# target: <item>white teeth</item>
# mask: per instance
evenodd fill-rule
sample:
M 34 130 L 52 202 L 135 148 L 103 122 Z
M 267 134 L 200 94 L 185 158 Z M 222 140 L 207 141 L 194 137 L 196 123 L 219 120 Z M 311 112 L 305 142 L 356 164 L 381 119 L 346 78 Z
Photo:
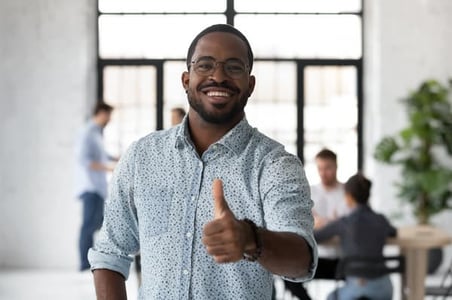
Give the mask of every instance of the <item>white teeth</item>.
M 217 91 L 211 91 L 207 93 L 207 96 L 212 97 L 229 97 L 229 94 L 225 92 Z

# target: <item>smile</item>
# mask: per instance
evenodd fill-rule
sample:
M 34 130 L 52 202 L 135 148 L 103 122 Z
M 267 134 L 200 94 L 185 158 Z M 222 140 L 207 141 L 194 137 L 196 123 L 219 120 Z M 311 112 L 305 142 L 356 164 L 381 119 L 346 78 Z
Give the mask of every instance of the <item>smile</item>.
M 206 93 L 207 96 L 212 97 L 228 97 L 232 96 L 228 93 L 223 91 L 210 91 Z

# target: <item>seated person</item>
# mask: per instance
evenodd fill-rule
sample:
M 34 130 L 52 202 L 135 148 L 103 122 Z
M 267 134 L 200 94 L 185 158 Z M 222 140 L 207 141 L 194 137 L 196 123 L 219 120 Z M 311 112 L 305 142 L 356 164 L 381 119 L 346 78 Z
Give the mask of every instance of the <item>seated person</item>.
M 396 235 L 396 230 L 383 215 L 375 213 L 370 207 L 368 202 L 371 186 L 371 181 L 366 178 L 361 174 L 357 174 L 348 179 L 344 186 L 345 192 L 345 200 L 347 204 L 352 210 L 350 214 L 327 224 L 323 228 L 315 230 L 315 238 L 319 244 L 334 237 L 339 237 L 340 241 L 340 245 L 343 257 L 356 257 L 383 258 L 383 248 L 388 237 Z M 344 286 L 334 291 L 328 296 L 328 300 L 333 299 L 356 299 L 360 297 L 366 297 L 370 299 L 392 299 L 393 287 L 388 274 L 376 277 L 365 274 L 353 275 L 345 273 L 345 278 L 346 282 Z
M 321 183 L 311 186 L 311 197 L 314 202 L 313 212 L 315 223 L 315 229 L 319 229 L 331 222 L 350 213 L 350 207 L 347 206 L 344 200 L 345 195 L 344 186 L 337 178 L 337 155 L 329 149 L 325 148 L 316 154 L 315 160 Z M 340 253 L 336 246 L 326 245 L 318 245 L 318 252 L 319 258 L 318 265 L 314 279 L 335 279 L 335 272 L 339 259 Z

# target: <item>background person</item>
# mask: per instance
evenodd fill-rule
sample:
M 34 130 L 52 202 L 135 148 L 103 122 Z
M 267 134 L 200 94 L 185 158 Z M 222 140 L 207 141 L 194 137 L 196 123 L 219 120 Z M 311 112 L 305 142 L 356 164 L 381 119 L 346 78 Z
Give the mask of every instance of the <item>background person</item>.
M 396 230 L 389 222 L 384 215 L 375 213 L 369 205 L 369 199 L 371 187 L 371 181 L 366 178 L 362 174 L 358 173 L 348 179 L 344 186 L 345 190 L 345 201 L 347 205 L 352 211 L 349 215 L 336 220 L 329 223 L 321 229 L 315 230 L 315 238 L 320 243 L 330 239 L 335 236 L 339 237 L 343 257 L 356 257 L 383 258 L 383 248 L 388 237 L 392 237 L 396 236 Z M 393 289 L 391 281 L 388 274 L 370 278 L 369 274 L 364 273 L 362 274 L 346 275 L 346 285 L 328 295 L 328 300 L 339 299 L 356 299 L 360 297 L 364 297 L 375 300 L 383 300 L 392 299 Z
M 321 183 L 311 186 L 311 196 L 314 203 L 313 212 L 315 223 L 314 227 L 317 229 L 324 227 L 330 222 L 349 214 L 351 210 L 346 204 L 344 200 L 345 196 L 344 184 L 337 179 L 337 172 L 338 166 L 336 153 L 329 149 L 325 148 L 317 153 L 315 160 Z M 318 245 L 319 261 L 318 267 L 314 279 L 335 279 L 335 273 L 340 254 L 338 248 L 334 246 Z
M 76 189 L 77 197 L 81 199 L 83 207 L 82 221 L 79 238 L 79 251 L 80 265 L 79 269 L 82 271 L 90 268 L 87 256 L 88 250 L 93 244 L 94 233 L 101 227 L 103 219 L 104 203 L 107 193 L 107 172 L 112 171 L 114 167 L 113 161 L 117 161 L 117 159 L 107 154 L 103 142 L 103 130 L 110 120 L 113 107 L 105 103 L 99 103 L 96 106 L 92 117 L 79 134 L 76 144 Z
M 132 255 L 140 250 L 142 266 L 142 284 L 140 290 L 140 299 L 271 299 L 274 273 L 298 281 L 308 280 L 313 276 L 317 259 L 315 242 L 312 235 L 313 223 L 309 186 L 299 159 L 285 151 L 283 146 L 260 133 L 248 124 L 244 111 L 248 98 L 254 90 L 255 78 L 251 73 L 254 55 L 245 36 L 231 25 L 217 24 L 205 29 L 197 35 L 190 45 L 187 56 L 187 70 L 182 75 L 182 81 L 190 106 L 188 116 L 180 126 L 152 133 L 131 145 L 114 174 L 104 223 L 99 240 L 89 254 L 93 272 L 98 299 L 126 299 L 125 282 L 128 275 Z
M 338 166 L 337 161 L 337 155 L 329 149 L 324 148 L 316 154 L 315 160 L 321 183 L 311 186 L 311 196 L 314 202 L 313 214 L 315 219 L 315 227 L 321 227 L 332 221 L 349 213 L 350 209 L 346 205 L 344 201 L 344 188 L 342 183 L 337 178 L 337 170 Z

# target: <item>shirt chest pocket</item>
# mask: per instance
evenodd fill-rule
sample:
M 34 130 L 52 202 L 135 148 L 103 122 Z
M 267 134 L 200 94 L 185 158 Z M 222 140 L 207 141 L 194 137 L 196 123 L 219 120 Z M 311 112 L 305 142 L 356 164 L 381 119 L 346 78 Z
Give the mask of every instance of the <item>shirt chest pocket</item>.
M 167 232 L 170 221 L 171 211 L 173 199 L 173 189 L 161 188 L 159 189 L 151 189 L 144 191 L 140 197 L 139 205 L 137 206 L 138 220 L 141 234 L 142 234 L 146 237 L 156 236 Z

